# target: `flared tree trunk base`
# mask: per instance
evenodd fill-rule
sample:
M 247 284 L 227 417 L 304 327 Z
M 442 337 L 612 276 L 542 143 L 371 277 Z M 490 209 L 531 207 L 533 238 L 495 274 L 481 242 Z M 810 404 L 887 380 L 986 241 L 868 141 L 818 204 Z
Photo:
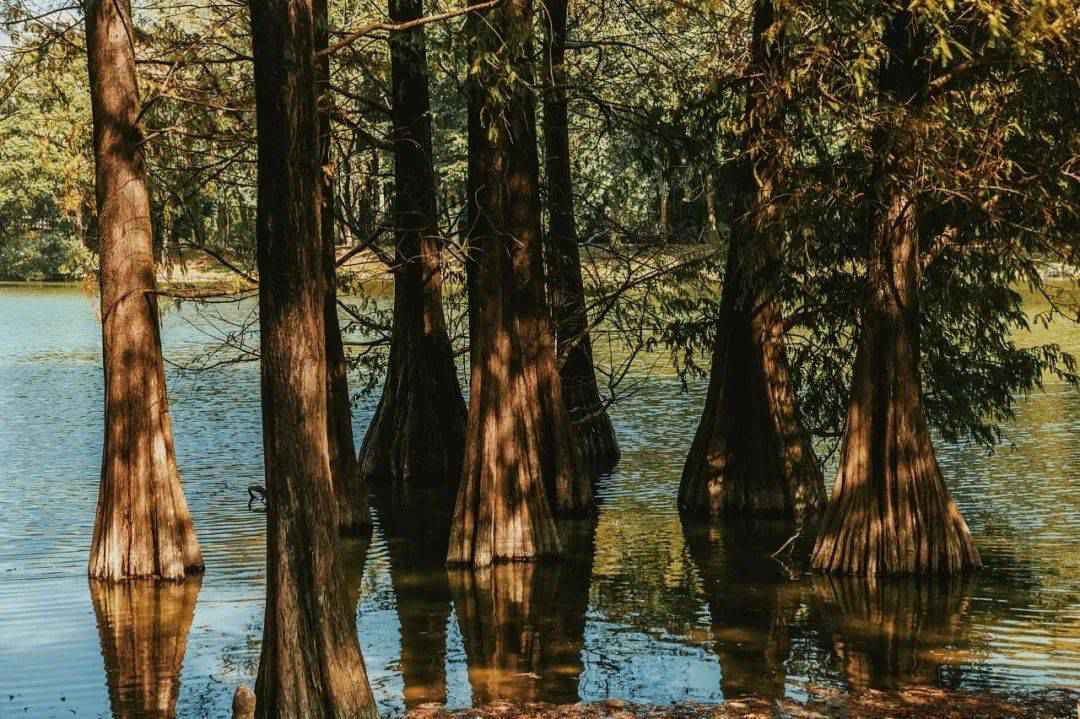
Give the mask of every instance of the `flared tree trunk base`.
M 598 474 L 610 472 L 619 461 L 620 453 L 614 428 L 598 390 L 592 359 L 591 349 L 580 345 L 571 350 L 560 372 L 564 402 L 569 413 L 573 436 L 584 468 Z M 587 337 L 581 345 L 588 343 Z

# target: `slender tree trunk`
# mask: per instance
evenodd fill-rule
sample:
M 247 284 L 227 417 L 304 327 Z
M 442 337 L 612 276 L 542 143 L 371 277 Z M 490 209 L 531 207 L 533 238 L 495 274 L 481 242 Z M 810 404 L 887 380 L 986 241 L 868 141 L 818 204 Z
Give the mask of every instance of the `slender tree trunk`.
M 903 119 L 894 127 L 880 127 L 874 138 L 877 162 L 868 195 L 867 293 L 838 476 L 817 540 L 812 561 L 815 569 L 840 574 L 956 574 L 981 565 L 967 525 L 947 491 L 934 451 L 923 405 L 918 351 L 920 274 L 915 198 L 901 185 L 914 140 Z M 907 11 L 894 16 L 885 32 L 887 53 L 879 76 L 883 102 L 890 109 L 915 114 L 925 94 L 927 78 L 923 57 L 924 40 Z
M 86 7 L 88 65 L 93 121 L 97 208 L 100 239 L 100 281 L 105 397 L 103 460 L 95 523 L 89 562 L 89 576 L 114 581 L 139 577 L 179 580 L 203 570 L 203 560 L 177 469 L 162 356 L 156 290 L 150 201 L 139 117 L 141 109 L 135 67 L 130 1 L 91 0 Z
M 777 21 L 771 0 L 756 0 L 754 14 L 751 75 L 761 79 L 752 85 L 747 98 L 744 156 L 734 191 L 730 244 L 706 406 L 684 469 L 679 495 L 679 506 L 692 514 L 789 518 L 801 522 L 825 503 L 824 482 L 809 437 L 800 420 L 784 346 L 782 318 L 779 305 L 772 297 L 779 257 L 771 203 L 782 161 L 774 147 L 777 132 L 782 132 L 780 100 L 773 82 L 782 70 L 782 39 L 778 33 L 772 42 L 766 38 Z
M 545 27 L 545 87 L 543 111 L 549 222 L 547 244 L 549 299 L 551 303 L 564 401 L 568 409 L 582 460 L 597 471 L 608 471 L 618 462 L 619 451 L 613 427 L 596 382 L 574 210 L 573 185 L 570 151 L 565 59 L 567 28 L 568 0 L 548 0 Z M 583 473 L 579 481 L 589 481 Z
M 449 563 L 482 566 L 501 560 L 531 560 L 560 553 L 548 495 L 560 514 L 587 513 L 592 509 L 591 485 L 580 480 L 577 453 L 556 367 L 550 318 L 544 295 L 534 102 L 527 86 L 532 77 L 528 61 L 532 11 L 530 0 L 511 0 L 488 14 L 491 24 L 474 22 L 477 43 L 490 47 L 500 35 L 521 46 L 510 48 L 518 80 L 495 120 L 473 107 L 470 132 L 470 187 L 480 191 L 470 194 L 474 222 L 469 243 L 476 265 L 472 270 L 473 360 L 463 479 L 457 502 L 448 556 Z
M 392 109 L 394 128 L 396 257 L 394 318 L 388 371 L 383 394 L 360 451 L 363 477 L 429 485 L 447 484 L 455 488 L 460 482 L 465 440 L 466 411 L 442 307 L 442 261 L 437 212 L 437 190 L 433 164 L 430 107 L 424 28 L 391 34 Z M 390 15 L 394 22 L 407 22 L 423 16 L 422 0 L 390 0 Z
M 201 580 L 196 578 L 177 583 L 138 581 L 118 583 L 90 580 L 90 593 L 97 621 L 105 667 L 112 716 L 117 719 L 174 719 L 180 688 L 180 677 Z
M 371 527 L 368 505 L 367 486 L 359 475 L 353 438 L 352 409 L 348 380 L 348 367 L 337 309 L 336 241 L 334 205 L 334 166 L 332 156 L 332 126 L 333 99 L 330 84 L 329 55 L 322 55 L 316 61 L 320 147 L 322 192 L 321 229 L 325 260 L 326 283 L 325 314 L 328 407 L 328 443 L 332 474 L 339 505 L 339 520 L 342 530 L 349 535 L 369 532 Z M 327 0 L 314 0 L 316 51 L 327 48 L 329 39 Z
M 329 460 L 326 355 L 325 303 L 327 295 L 324 246 L 320 223 L 321 195 L 319 126 L 316 107 L 315 22 L 312 0 L 252 0 L 251 5 L 258 135 L 258 214 L 257 229 L 260 306 L 263 436 L 268 503 L 267 520 L 267 596 L 260 662 L 256 685 L 256 716 L 262 719 L 339 719 L 377 716 L 356 634 L 355 624 L 338 558 L 338 507 Z

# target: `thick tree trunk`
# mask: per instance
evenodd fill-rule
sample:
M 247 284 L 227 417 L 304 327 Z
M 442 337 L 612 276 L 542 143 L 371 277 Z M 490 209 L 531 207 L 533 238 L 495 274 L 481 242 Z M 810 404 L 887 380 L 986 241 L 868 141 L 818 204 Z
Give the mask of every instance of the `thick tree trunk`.
M 406 709 L 426 703 L 445 704 L 447 697 L 446 663 L 448 621 L 451 609 L 451 598 L 445 562 L 454 495 L 449 486 L 429 489 L 407 486 L 402 494 L 395 493 L 396 487 L 379 486 L 374 489 L 375 507 L 388 549 L 391 577 L 401 629 L 401 668 Z
M 913 139 L 902 122 L 897 128 L 880 128 L 875 137 L 877 164 L 868 197 L 868 226 L 867 291 L 839 471 L 811 560 L 817 570 L 844 574 L 956 574 L 979 566 L 980 560 L 966 523 L 949 495 L 937 462 L 923 405 L 918 350 L 920 273 L 915 200 L 900 184 Z M 894 18 L 885 32 L 888 54 L 881 71 L 881 92 L 886 102 L 906 105 L 904 112 L 916 112 L 926 84 L 925 69 L 921 68 L 920 41 L 908 12 Z
M 609 471 L 618 461 L 619 451 L 613 427 L 596 382 L 574 210 L 573 185 L 570 151 L 565 59 L 567 32 L 568 0 L 547 0 L 547 21 L 542 23 L 545 30 L 545 57 L 543 119 L 549 224 L 547 238 L 548 282 L 549 300 L 551 304 L 564 402 L 568 409 L 582 460 L 595 471 Z M 579 481 L 589 481 L 583 473 Z
M 711 620 L 714 646 L 722 672 L 722 687 L 725 700 L 750 695 L 780 700 L 785 696 L 786 666 L 791 650 L 790 626 L 795 622 L 800 606 L 800 584 L 791 581 L 780 565 L 767 555 L 790 537 L 792 525 L 786 522 L 757 523 L 748 527 L 722 526 L 704 522 L 687 521 L 684 517 L 683 529 L 688 549 L 701 577 Z
M 456 488 L 460 481 L 465 441 L 466 410 L 442 307 L 442 259 L 437 214 L 436 180 L 433 167 L 429 88 L 423 27 L 391 35 L 391 50 L 394 132 L 396 257 L 394 318 L 388 372 L 381 399 L 361 449 L 361 468 L 364 478 L 432 486 L 443 484 Z M 390 17 L 396 22 L 407 22 L 423 16 L 422 0 L 390 0 Z
M 260 662 L 256 685 L 256 716 L 262 719 L 338 719 L 377 716 L 356 634 L 356 628 L 338 558 L 338 506 L 330 466 L 328 440 L 325 305 L 327 295 L 324 248 L 320 222 L 321 196 L 319 128 L 316 108 L 315 23 L 312 0 L 254 0 L 251 4 L 258 135 L 258 216 L 257 229 L 260 306 L 263 436 L 267 492 L 267 596 Z
M 325 317 L 328 408 L 328 444 L 332 474 L 339 507 L 339 521 L 343 532 L 354 535 L 369 532 L 371 527 L 366 484 L 359 475 L 353 437 L 351 401 L 348 382 L 348 365 L 338 316 L 336 262 L 336 242 L 334 204 L 334 166 L 332 156 L 332 136 L 331 117 L 333 110 L 333 99 L 330 84 L 329 55 L 322 55 L 316 61 L 320 147 L 322 192 L 321 227 L 326 277 Z M 316 50 L 326 49 L 329 41 L 327 0 L 314 0 L 316 22 Z
M 197 578 L 177 583 L 138 581 L 119 583 L 90 580 L 90 591 L 100 637 L 112 715 L 117 719 L 174 719 L 180 688 L 180 677 L 201 580 Z
M 814 578 L 812 599 L 818 603 L 818 619 L 842 668 L 850 690 L 896 690 L 908 687 L 938 685 L 941 679 L 941 670 L 946 658 L 965 651 L 971 643 L 965 621 L 971 601 L 973 582 L 971 576 L 942 579 L 899 578 L 879 581 L 858 577 L 819 576 Z
M 761 79 L 752 85 L 747 98 L 744 158 L 738 170 L 732 211 L 730 244 L 706 406 L 683 471 L 679 495 L 680 507 L 691 514 L 789 518 L 801 523 L 825 503 L 824 481 L 809 438 L 801 423 L 784 347 L 783 321 L 778 303 L 772 297 L 778 254 L 772 198 L 782 162 L 774 146 L 776 132 L 782 131 L 780 101 L 772 81 L 781 72 L 782 38 L 766 39 L 776 20 L 771 0 L 756 0 L 754 14 L 751 75 Z
M 483 188 L 469 199 L 478 205 L 470 211 L 481 220 L 473 225 L 469 248 L 477 265 L 472 269 L 473 359 L 463 478 L 457 501 L 448 557 L 449 563 L 485 566 L 499 560 L 531 560 L 560 553 L 550 504 L 563 514 L 582 514 L 592 511 L 592 487 L 579 476 L 579 463 L 555 361 L 550 318 L 545 301 L 538 191 L 538 166 L 533 99 L 527 86 L 532 77 L 528 62 L 532 9 L 529 0 L 512 0 L 488 14 L 491 24 L 474 22 L 478 43 L 491 47 L 499 34 L 521 44 L 510 52 L 519 79 L 494 121 L 474 107 L 471 114 L 470 149 L 470 187 Z
M 450 584 L 456 613 L 466 651 L 473 704 L 480 705 L 501 701 L 523 702 L 574 703 L 580 700 L 578 689 L 583 668 L 581 661 L 593 559 L 594 526 L 592 519 L 560 520 L 559 532 L 565 546 L 565 558 L 555 563 L 506 563 L 483 569 L 458 569 L 450 571 Z
M 203 561 L 176 465 L 159 330 L 150 205 L 139 116 L 141 108 L 136 77 L 129 1 L 92 0 L 86 7 L 88 66 L 93 119 L 98 224 L 100 235 L 100 280 L 105 396 L 103 463 L 89 565 L 89 576 L 113 581 L 141 577 L 178 580 L 203 570 Z

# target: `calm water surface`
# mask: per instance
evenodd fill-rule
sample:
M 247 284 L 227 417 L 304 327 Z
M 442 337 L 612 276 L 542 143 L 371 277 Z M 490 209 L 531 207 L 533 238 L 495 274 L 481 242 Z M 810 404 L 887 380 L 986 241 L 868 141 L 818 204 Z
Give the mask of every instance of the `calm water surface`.
M 484 573 L 443 571 L 438 522 L 429 519 L 448 499 L 420 496 L 410 509 L 375 501 L 372 541 L 347 546 L 361 644 L 378 703 L 388 713 L 430 700 L 460 707 L 502 699 L 568 702 L 616 697 L 648 702 L 711 701 L 749 692 L 803 699 L 812 688 L 890 688 L 918 684 L 1019 694 L 1045 687 L 1080 688 L 1080 395 L 1058 384 L 1023 401 L 1005 446 L 992 455 L 968 445 L 938 445 L 947 480 L 976 537 L 987 568 L 972 579 L 926 584 L 837 580 L 803 576 L 767 557 L 789 534 L 780 526 L 753 534 L 683 525 L 674 506 L 679 474 L 704 399 L 702 385 L 683 395 L 674 379 L 657 375 L 612 414 L 624 455 L 617 472 L 600 480 L 598 523 L 566 523 L 560 529 L 575 558 L 557 565 L 503 567 Z M 237 683 L 252 683 L 258 658 L 264 591 L 264 515 L 248 512 L 246 486 L 262 481 L 258 372 L 255 364 L 231 365 L 196 375 L 171 373 L 170 388 L 179 461 L 208 567 L 201 585 L 97 587 L 86 580 L 85 567 L 98 482 L 102 425 L 99 327 L 93 298 L 75 289 L 0 287 L 0 717 L 222 717 Z M 183 307 L 164 316 L 165 355 L 178 362 L 198 355 L 210 342 L 195 310 Z M 366 427 L 376 398 L 365 398 L 354 409 L 357 441 Z M 1080 333 L 1056 328 L 1054 340 L 1080 352 Z M 249 309 L 226 308 L 224 313 L 241 323 Z

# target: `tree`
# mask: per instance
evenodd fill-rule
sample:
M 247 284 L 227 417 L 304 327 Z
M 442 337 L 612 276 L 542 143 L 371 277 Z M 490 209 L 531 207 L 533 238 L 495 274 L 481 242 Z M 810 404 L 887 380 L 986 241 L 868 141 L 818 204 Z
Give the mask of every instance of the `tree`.
M 754 5 L 749 74 L 752 78 L 746 98 L 742 155 L 735 170 L 727 263 L 715 337 L 709 387 L 704 412 L 683 471 L 678 503 L 683 510 L 698 514 L 792 518 L 801 522 L 821 507 L 825 499 L 823 480 L 810 439 L 801 422 L 784 345 L 784 325 L 780 302 L 773 296 L 780 260 L 775 217 L 783 167 L 783 91 L 779 84 L 784 72 L 784 23 L 771 0 L 757 0 Z
M 550 319 L 544 295 L 538 187 L 539 163 L 536 143 L 534 101 L 529 88 L 532 9 L 530 0 L 512 0 L 489 12 L 485 22 L 472 21 L 475 45 L 473 64 L 483 76 L 471 78 L 470 108 L 470 225 L 469 248 L 475 267 L 470 270 L 472 369 L 463 476 L 456 506 L 447 561 L 483 567 L 499 560 L 531 560 L 560 553 L 549 497 L 560 514 L 585 513 L 593 508 L 590 479 L 581 472 L 555 362 Z M 507 63 L 514 72 L 503 73 Z
M 424 27 L 413 28 L 390 36 L 395 201 L 394 218 L 396 257 L 393 324 L 389 363 L 383 393 L 361 449 L 361 469 L 363 477 L 430 486 L 445 483 L 456 488 L 461 476 L 465 439 L 466 412 L 442 306 L 442 251 L 437 212 L 437 194 L 432 145 L 431 112 Z M 422 0 L 390 0 L 390 17 L 395 23 L 408 22 L 423 17 Z
M 920 316 L 919 310 L 920 268 L 916 198 L 903 182 L 918 143 L 916 124 L 927 99 L 930 72 L 926 55 L 928 34 L 914 13 L 904 10 L 889 18 L 884 35 L 884 52 L 878 76 L 879 94 L 888 114 L 873 136 L 876 160 L 868 192 L 864 309 L 840 467 L 813 553 L 813 565 L 817 570 L 845 574 L 956 574 L 980 566 L 980 560 L 966 523 L 950 496 L 937 463 L 922 400 L 919 348 Z
M 328 451 L 325 305 L 327 296 L 324 247 L 321 229 L 321 154 L 316 96 L 315 17 L 313 0 L 277 0 L 250 3 L 255 72 L 258 158 L 258 211 L 257 228 L 264 458 L 267 490 L 267 597 L 256 691 L 258 718 L 348 718 L 377 716 L 357 638 L 338 553 L 338 508 Z
M 176 465 L 159 331 L 150 205 L 144 157 L 130 3 L 94 1 L 86 7 L 87 51 L 93 123 L 96 192 L 101 251 L 100 279 L 105 397 L 105 431 L 102 472 L 89 565 L 90 576 L 114 581 L 142 576 L 176 580 L 203 570 L 203 561 Z
M 546 249 L 548 287 L 555 332 L 557 359 L 563 394 L 582 459 L 593 468 L 606 472 L 618 462 L 619 451 L 613 427 L 597 386 L 576 226 L 571 159 L 565 61 L 567 34 L 568 0 L 550 0 L 544 4 L 547 11 L 545 20 L 543 119 L 548 214 L 549 218 Z
M 201 581 L 198 577 L 183 582 L 169 583 L 139 581 L 119 583 L 90 580 L 90 592 L 100 637 L 112 715 L 118 719 L 175 719 L 180 688 L 180 677 Z
M 316 51 L 323 53 L 318 56 L 316 67 L 319 94 L 318 101 L 322 195 L 321 228 L 326 278 L 326 296 L 324 301 L 328 406 L 328 445 L 333 479 L 339 505 L 339 521 L 344 532 L 354 534 L 370 530 L 367 486 L 359 475 L 353 437 L 352 410 L 348 379 L 348 365 L 338 316 L 334 187 L 334 167 L 332 155 L 332 127 L 333 101 L 330 80 L 328 0 L 315 0 L 316 26 Z

